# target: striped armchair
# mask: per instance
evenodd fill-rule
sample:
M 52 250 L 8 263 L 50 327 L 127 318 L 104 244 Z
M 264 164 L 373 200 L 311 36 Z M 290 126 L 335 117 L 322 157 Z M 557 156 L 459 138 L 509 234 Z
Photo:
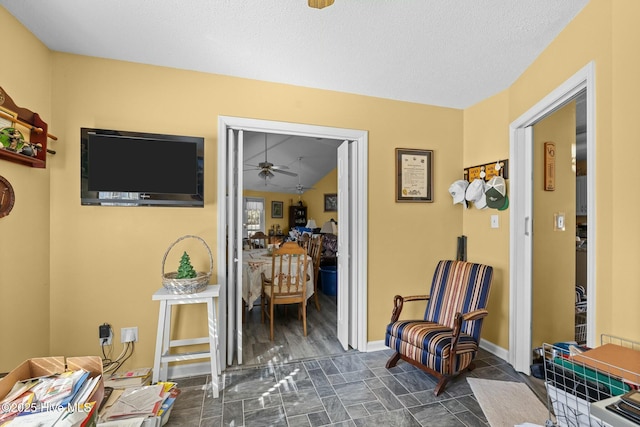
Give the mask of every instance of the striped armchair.
M 386 329 L 385 344 L 396 352 L 387 362 L 386 367 L 391 368 L 401 359 L 406 361 L 435 376 L 439 381 L 433 393 L 438 396 L 451 378 L 466 369 L 471 370 L 475 367 L 472 362 L 478 349 L 483 318 L 488 314 L 486 307 L 492 279 L 493 267 L 485 265 L 461 261 L 439 261 L 433 277 L 430 295 L 411 296 L 405 297 L 395 295 L 391 321 Z M 423 320 L 399 320 L 404 301 L 428 301 Z

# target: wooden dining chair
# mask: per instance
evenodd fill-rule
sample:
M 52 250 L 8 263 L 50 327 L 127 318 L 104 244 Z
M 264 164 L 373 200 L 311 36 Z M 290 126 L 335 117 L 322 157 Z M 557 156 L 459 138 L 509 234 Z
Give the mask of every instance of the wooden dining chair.
M 311 237 L 309 234 L 305 233 L 299 237 L 297 241 L 298 245 L 306 250 L 307 250 Z
M 262 248 L 267 248 L 268 246 L 268 236 L 264 233 L 261 231 L 257 231 L 259 232 L 254 233 L 250 238 L 251 245 L 253 249 Z
M 274 309 L 275 305 L 299 304 L 298 318 L 302 319 L 304 336 L 307 336 L 306 311 L 306 284 L 308 280 L 307 272 L 308 256 L 306 250 L 294 242 L 286 242 L 279 248 L 274 250 L 272 256 L 272 269 L 270 279 L 262 272 L 262 299 L 261 304 L 262 324 L 265 320 L 265 316 L 269 317 L 270 323 L 270 340 L 274 341 Z
M 322 253 L 322 245 L 323 239 L 322 235 L 316 235 L 310 239 L 308 247 L 308 253 L 312 263 L 313 263 L 314 285 L 314 299 L 317 311 L 320 311 L 320 306 L 318 292 L 318 279 L 319 275 L 320 261 Z

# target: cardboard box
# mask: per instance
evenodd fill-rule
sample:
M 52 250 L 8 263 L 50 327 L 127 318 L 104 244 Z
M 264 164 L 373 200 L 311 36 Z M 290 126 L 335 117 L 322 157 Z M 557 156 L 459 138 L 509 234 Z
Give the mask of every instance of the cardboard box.
M 103 374 L 102 361 L 100 357 L 96 356 L 69 357 L 65 359 L 63 356 L 54 357 L 34 358 L 26 360 L 16 367 L 8 374 L 0 380 L 0 402 L 8 394 L 16 382 L 31 378 L 59 373 L 69 370 L 73 370 L 84 369 L 90 372 L 90 377 L 94 377 Z M 88 401 L 95 401 L 98 406 L 101 403 L 104 395 L 104 388 L 103 379 L 101 378 L 97 388 Z

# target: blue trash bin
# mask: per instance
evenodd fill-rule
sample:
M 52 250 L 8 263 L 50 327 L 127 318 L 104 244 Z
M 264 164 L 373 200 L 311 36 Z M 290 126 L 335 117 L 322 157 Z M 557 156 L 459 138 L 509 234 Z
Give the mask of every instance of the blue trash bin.
M 320 268 L 320 277 L 322 285 L 322 290 L 325 295 L 332 296 L 337 296 L 337 266 L 325 266 Z

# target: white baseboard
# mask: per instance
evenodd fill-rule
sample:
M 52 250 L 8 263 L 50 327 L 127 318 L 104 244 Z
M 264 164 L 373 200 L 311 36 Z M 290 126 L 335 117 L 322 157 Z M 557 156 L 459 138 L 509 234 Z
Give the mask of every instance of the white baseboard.
M 480 348 L 481 348 L 506 361 L 508 361 L 508 357 L 509 351 L 491 342 L 481 339 L 480 342 Z
M 371 352 L 390 349 L 385 345 L 385 340 L 381 340 L 377 341 L 373 341 L 367 342 L 365 352 Z

